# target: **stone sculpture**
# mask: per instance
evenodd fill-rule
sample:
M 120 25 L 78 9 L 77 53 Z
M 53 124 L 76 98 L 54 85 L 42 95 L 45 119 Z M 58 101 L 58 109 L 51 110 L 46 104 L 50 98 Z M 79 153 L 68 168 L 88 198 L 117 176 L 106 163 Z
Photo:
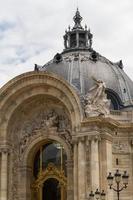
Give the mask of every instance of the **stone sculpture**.
M 85 111 L 86 117 L 89 117 L 103 115 L 107 115 L 109 114 L 110 102 L 107 98 L 105 91 L 106 87 L 105 81 L 104 83 L 102 80 L 98 80 L 93 77 L 92 77 L 95 82 L 95 84 L 88 92 L 85 96 L 84 98 L 85 106 Z

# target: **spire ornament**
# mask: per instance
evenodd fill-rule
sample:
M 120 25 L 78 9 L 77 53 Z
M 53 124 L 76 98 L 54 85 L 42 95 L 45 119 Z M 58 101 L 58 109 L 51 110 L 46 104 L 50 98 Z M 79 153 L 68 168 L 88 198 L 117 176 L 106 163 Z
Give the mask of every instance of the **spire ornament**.
M 73 30 L 76 29 L 83 29 L 81 25 L 82 18 L 78 9 L 78 7 L 75 15 L 73 18 L 73 19 L 75 23 L 74 28 L 73 26 Z

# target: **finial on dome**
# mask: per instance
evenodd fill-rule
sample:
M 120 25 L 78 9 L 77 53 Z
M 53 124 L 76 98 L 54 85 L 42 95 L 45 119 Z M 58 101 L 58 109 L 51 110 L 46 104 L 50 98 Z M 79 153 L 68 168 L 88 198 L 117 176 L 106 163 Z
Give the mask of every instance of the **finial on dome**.
M 78 7 L 74 17 L 73 18 L 73 19 L 75 23 L 74 27 L 72 28 L 75 29 L 83 29 L 81 25 L 82 18 L 78 9 Z

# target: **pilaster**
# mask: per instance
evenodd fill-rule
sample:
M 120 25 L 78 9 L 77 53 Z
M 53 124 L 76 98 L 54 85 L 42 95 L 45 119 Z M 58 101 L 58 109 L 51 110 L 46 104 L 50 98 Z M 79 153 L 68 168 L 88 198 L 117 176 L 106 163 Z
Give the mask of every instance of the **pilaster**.
M 98 187 L 99 189 L 99 184 L 100 186 L 99 181 L 100 180 L 99 173 L 99 145 L 100 137 L 98 135 L 94 135 L 93 137 L 92 135 L 91 142 L 91 188 L 94 192 Z
M 113 191 L 109 189 L 107 181 L 107 177 L 110 171 L 111 173 L 112 171 L 112 162 L 113 164 L 112 157 L 112 142 L 111 137 L 106 137 L 106 135 L 102 135 L 101 137 L 100 146 L 99 151 L 100 149 L 100 188 L 105 190 L 107 198 L 107 200 L 113 199 Z
M 68 175 L 67 180 L 67 186 L 68 184 L 67 189 L 67 198 L 71 200 L 73 200 L 73 177 L 72 179 L 73 175 L 73 161 L 71 160 L 67 160 L 67 177 Z
M 78 200 L 78 140 L 75 139 L 73 142 L 74 146 L 74 165 L 73 169 L 74 181 L 74 200 Z
M 84 137 L 80 137 L 79 139 L 78 137 L 78 200 L 85 200 L 86 194 L 86 173 L 85 175 L 86 169 L 85 153 L 85 139 Z
M 0 181 L 1 182 L 0 185 L 1 185 L 0 192 L 0 199 L 3 200 L 8 200 L 8 159 L 9 149 L 6 147 L 4 147 L 0 149 L 1 157 L 1 166 Z

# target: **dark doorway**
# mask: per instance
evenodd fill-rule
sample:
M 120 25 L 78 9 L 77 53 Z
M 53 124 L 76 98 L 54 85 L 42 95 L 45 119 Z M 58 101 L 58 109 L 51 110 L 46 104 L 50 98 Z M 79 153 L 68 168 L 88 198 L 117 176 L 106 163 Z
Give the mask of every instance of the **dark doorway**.
M 43 187 L 43 196 L 42 200 L 61 200 L 61 193 L 59 185 L 59 181 L 54 178 L 50 178 L 44 182 Z

